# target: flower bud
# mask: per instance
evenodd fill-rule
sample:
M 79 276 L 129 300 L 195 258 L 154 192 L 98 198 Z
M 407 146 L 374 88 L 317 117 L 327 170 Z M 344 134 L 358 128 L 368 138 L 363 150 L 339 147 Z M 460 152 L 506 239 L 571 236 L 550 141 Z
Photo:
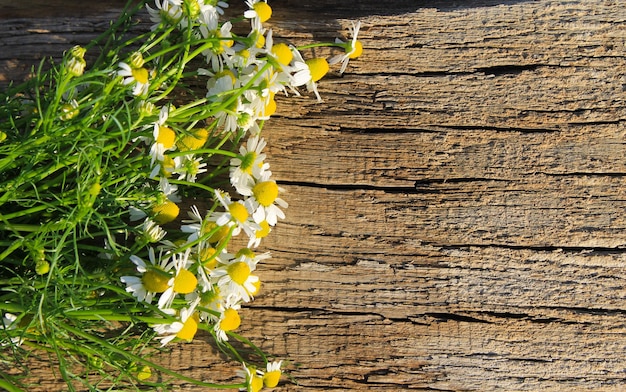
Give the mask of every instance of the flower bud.
M 135 52 L 131 55 L 130 59 L 129 64 L 133 69 L 137 69 L 142 68 L 145 62 L 141 53 L 139 52 Z
M 67 62 L 66 67 L 66 68 L 70 74 L 71 75 L 76 77 L 81 76 L 84 72 L 86 65 L 86 64 L 85 60 L 79 57 L 70 57 Z

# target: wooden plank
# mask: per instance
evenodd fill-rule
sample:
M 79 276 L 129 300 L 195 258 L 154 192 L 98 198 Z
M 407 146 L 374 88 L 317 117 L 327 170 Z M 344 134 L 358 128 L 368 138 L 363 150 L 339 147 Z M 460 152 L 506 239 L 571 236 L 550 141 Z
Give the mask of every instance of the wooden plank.
M 384 3 L 372 0 L 335 4 L 331 0 L 315 2 L 273 1 L 275 36 L 297 43 L 332 39 L 358 17 L 362 22 L 363 58 L 351 63 L 345 76 L 331 75 L 320 83 L 321 105 L 311 98 L 280 99 L 278 116 L 267 124 L 268 159 L 290 205 L 285 222 L 279 224 L 265 245 L 275 257 L 258 270 L 264 284 L 260 295 L 243 313 L 242 333 L 271 353 L 290 361 L 289 369 L 300 385 L 283 382 L 279 391 L 324 390 L 575 390 L 614 391 L 626 388 L 626 278 L 625 163 L 626 9 L 616 1 L 502 1 L 424 2 L 398 1 Z M 2 32 L 20 30 L 20 39 L 0 35 L 0 62 L 14 56 L 23 65 L 42 51 L 30 46 L 15 52 L 18 42 L 58 41 L 57 51 L 92 37 L 109 15 L 100 14 L 81 21 L 63 18 L 10 20 L 0 24 Z M 221 381 L 233 376 L 234 363 L 223 364 L 210 342 L 198 338 L 194 343 L 176 346 L 160 361 L 189 374 Z M 44 391 L 57 388 L 45 367 L 35 371 Z M 39 23 L 50 31 L 24 33 L 23 27 Z

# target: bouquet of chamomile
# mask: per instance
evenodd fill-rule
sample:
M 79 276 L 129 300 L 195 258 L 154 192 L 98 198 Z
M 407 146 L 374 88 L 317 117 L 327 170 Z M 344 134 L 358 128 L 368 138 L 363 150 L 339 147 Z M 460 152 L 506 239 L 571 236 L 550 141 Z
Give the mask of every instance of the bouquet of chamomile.
M 259 292 L 260 282 L 255 272 L 270 255 L 257 249 L 288 208 L 266 160 L 263 125 L 276 111 L 275 94 L 296 96 L 306 91 L 320 98 L 315 84 L 337 63 L 342 73 L 350 59 L 360 56 L 359 23 L 352 26 L 349 40 L 307 46 L 333 46 L 338 53 L 332 57 L 303 59 L 301 48 L 274 40 L 266 23 L 273 11 L 266 1 L 246 0 L 244 13 L 228 18 L 228 3 L 215 0 L 158 0 L 150 4 L 130 5 L 102 36 L 86 46 L 69 47 L 60 63 L 43 63 L 28 81 L 0 92 L 0 377 L 0 387 L 10 391 L 28 390 L 29 363 L 45 361 L 55 365 L 52 374 L 63 379 L 70 390 L 168 389 L 181 382 L 206 388 L 236 388 L 252 391 L 279 385 L 284 361 L 273 360 L 250 341 L 237 333 L 244 307 Z M 218 348 L 240 363 L 234 373 L 238 383 L 218 384 L 177 373 L 149 359 L 164 346 L 194 340 L 198 329 L 214 339 Z M 132 35 L 134 18 L 140 12 L 151 20 L 151 29 Z

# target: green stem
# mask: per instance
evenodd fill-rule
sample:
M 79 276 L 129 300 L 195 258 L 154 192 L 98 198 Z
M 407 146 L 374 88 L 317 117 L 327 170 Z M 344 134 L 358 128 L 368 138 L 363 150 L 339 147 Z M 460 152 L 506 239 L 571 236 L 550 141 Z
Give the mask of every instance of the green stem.
M 9 381 L 4 379 L 0 379 L 0 389 L 6 390 L 8 392 L 25 392 L 27 391 L 17 386 Z M 1 375 L 4 377 L 4 374 Z
M 103 339 L 99 338 L 80 329 L 71 326 L 60 321 L 59 320 L 58 325 L 65 330 L 75 335 L 93 343 L 105 349 L 123 356 L 130 359 L 134 362 L 141 363 L 168 375 L 172 376 L 180 380 L 189 382 L 195 385 L 211 388 L 227 389 L 244 387 L 245 383 L 237 384 L 223 385 L 204 382 L 171 370 L 163 366 L 159 365 L 140 356 L 131 353 L 119 348 Z

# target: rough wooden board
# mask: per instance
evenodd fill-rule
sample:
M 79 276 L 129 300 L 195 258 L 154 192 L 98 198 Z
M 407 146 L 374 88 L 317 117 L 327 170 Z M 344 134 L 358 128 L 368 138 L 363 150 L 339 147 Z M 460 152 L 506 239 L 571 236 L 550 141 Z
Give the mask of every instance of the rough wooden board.
M 319 85 L 325 102 L 321 104 L 310 98 L 291 98 L 279 101 L 280 116 L 268 123 L 269 160 L 290 204 L 285 222 L 276 228 L 266 245 L 275 257 L 259 270 L 264 290 L 245 312 L 242 333 L 273 354 L 292 361 L 290 368 L 301 386 L 285 383 L 280 390 L 524 390 L 551 391 L 574 390 L 617 391 L 626 388 L 626 249 L 624 177 L 626 12 L 620 2 L 576 1 L 391 2 L 365 1 L 336 4 L 331 0 L 315 2 L 275 1 L 274 35 L 299 43 L 333 38 L 356 17 L 363 22 L 364 57 L 351 63 L 344 78 L 333 74 Z M 47 55 L 88 39 L 106 24 L 106 14 L 80 21 L 58 18 L 43 21 L 23 20 L 0 24 L 0 31 L 13 23 L 49 27 L 45 34 L 21 32 L 16 45 L 28 37 L 59 42 Z M 210 363 L 219 357 L 210 344 L 199 339 L 192 344 L 177 346 L 161 361 L 191 374 L 222 380 L 231 378 L 235 364 Z M 25 46 L 16 58 L 27 61 L 39 50 Z M 44 367 L 41 374 L 42 390 L 53 390 Z

